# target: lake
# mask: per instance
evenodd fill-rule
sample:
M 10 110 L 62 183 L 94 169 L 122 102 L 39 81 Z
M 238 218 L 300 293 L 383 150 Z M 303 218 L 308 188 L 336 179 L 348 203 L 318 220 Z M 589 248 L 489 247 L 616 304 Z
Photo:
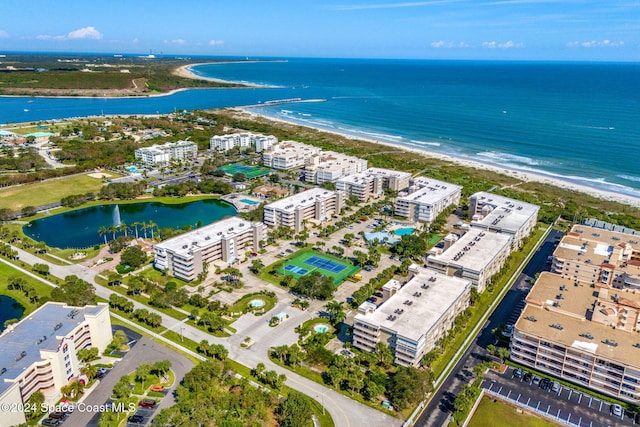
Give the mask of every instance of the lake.
M 4 322 L 7 320 L 16 318 L 17 319 L 21 319 L 23 315 L 24 311 L 24 307 L 12 298 L 4 295 L 0 295 L 0 331 L 4 331 Z
M 142 223 L 155 222 L 154 233 L 160 228 L 174 228 L 178 229 L 188 225 L 195 227 L 198 223 L 206 225 L 229 216 L 236 216 L 236 209 L 226 202 L 215 199 L 197 201 L 177 204 L 165 204 L 157 202 L 145 202 L 125 204 L 109 204 L 84 208 L 35 220 L 24 226 L 23 231 L 26 235 L 38 241 L 43 241 L 49 246 L 59 248 L 86 248 L 114 239 L 114 232 L 110 231 L 101 235 L 99 231 L 101 227 L 109 228 L 119 223 L 126 224 L 129 229 L 128 234 L 136 235 L 135 227 L 139 236 L 143 237 L 145 233 Z M 151 229 L 147 227 L 146 232 L 147 236 L 151 237 Z M 123 230 L 115 235 L 124 235 Z

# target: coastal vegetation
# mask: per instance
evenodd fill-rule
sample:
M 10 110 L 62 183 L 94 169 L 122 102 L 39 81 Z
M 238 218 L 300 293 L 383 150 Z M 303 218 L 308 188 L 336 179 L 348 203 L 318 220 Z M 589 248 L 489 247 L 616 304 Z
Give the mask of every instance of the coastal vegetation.
M 53 96 L 98 96 L 102 97 L 127 96 L 145 96 L 164 93 L 181 88 L 246 87 L 239 84 L 181 77 L 174 72 L 178 67 L 190 64 L 183 59 L 129 56 L 117 57 L 110 55 L 40 55 L 32 54 L 26 55 L 12 54 L 6 58 L 0 71 L 0 95 Z M 208 59 L 207 62 L 216 62 L 216 59 Z

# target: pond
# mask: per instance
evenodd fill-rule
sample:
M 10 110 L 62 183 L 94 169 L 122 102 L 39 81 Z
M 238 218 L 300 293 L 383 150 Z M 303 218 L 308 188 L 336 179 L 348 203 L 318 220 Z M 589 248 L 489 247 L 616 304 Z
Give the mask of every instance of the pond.
M 0 295 L 0 332 L 4 330 L 4 324 L 6 320 L 13 319 L 21 319 L 23 315 L 24 311 L 24 307 L 12 298 L 4 295 Z
M 206 225 L 229 216 L 233 216 L 237 213 L 231 204 L 215 199 L 209 199 L 179 204 L 165 204 L 157 202 L 145 202 L 125 204 L 110 204 L 84 208 L 35 220 L 24 226 L 23 231 L 26 235 L 36 240 L 45 242 L 48 246 L 60 248 L 86 248 L 107 241 L 124 234 L 124 230 L 117 232 L 108 228 L 123 224 L 127 226 L 127 233 L 136 236 L 136 228 L 139 237 L 151 236 L 150 222 L 156 223 L 153 232 L 157 233 L 158 228 L 180 228 L 187 225 L 194 227 L 199 223 Z M 101 227 L 105 227 L 108 231 L 100 233 Z

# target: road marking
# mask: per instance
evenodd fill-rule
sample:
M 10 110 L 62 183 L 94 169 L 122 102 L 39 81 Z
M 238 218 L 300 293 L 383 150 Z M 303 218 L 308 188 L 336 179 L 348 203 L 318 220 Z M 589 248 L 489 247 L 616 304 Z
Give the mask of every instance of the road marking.
M 550 410 L 550 405 L 549 403 L 548 408 L 546 412 L 548 414 Z
M 519 393 L 517 398 L 516 401 L 517 402 L 518 402 L 520 397 L 521 397 L 521 394 Z
M 588 407 L 590 408 L 591 406 L 592 400 L 593 402 L 593 397 L 591 397 L 590 396 L 589 401 Z
M 558 411 L 556 417 L 558 420 L 560 417 L 560 415 L 561 409 L 558 409 Z
M 529 403 L 531 398 L 529 397 L 527 401 L 526 406 L 529 406 Z
M 580 417 L 578 422 L 578 426 L 581 426 L 581 423 L 582 417 Z
M 580 404 L 581 403 L 581 399 L 583 395 L 581 394 L 579 394 L 578 403 Z
M 512 391 L 510 389 L 506 397 L 509 398 Z
M 539 400 L 538 403 L 536 407 L 536 411 L 540 409 L 539 408 L 541 402 Z
M 571 413 L 569 413 L 567 420 L 568 423 L 570 423 Z
M 570 388 L 569 392 L 569 396 L 568 394 L 567 400 L 570 400 L 572 394 L 572 390 Z
M 492 387 L 495 383 L 493 381 L 490 385 L 488 390 L 490 390 L 491 392 Z
M 603 401 L 601 401 L 600 404 L 599 411 L 603 410 L 602 409 Z
M 498 395 L 499 393 L 500 395 L 503 388 L 501 385 L 498 391 Z

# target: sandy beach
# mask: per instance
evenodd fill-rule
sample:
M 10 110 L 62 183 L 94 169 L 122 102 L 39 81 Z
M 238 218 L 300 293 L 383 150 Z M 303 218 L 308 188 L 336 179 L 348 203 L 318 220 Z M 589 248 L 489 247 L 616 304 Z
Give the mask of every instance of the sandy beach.
M 404 146 L 367 138 L 357 137 L 347 134 L 324 129 L 316 127 L 311 127 L 319 131 L 330 133 L 341 136 L 348 139 L 359 140 L 394 148 L 395 149 L 414 153 L 426 157 L 454 163 L 469 168 L 486 170 L 495 172 L 515 178 L 523 182 L 537 182 L 590 195 L 591 196 L 605 200 L 617 202 L 640 208 L 640 198 L 599 189 L 539 174 L 514 170 L 502 167 L 455 157 L 427 150 L 408 147 Z M 259 117 L 276 122 L 284 123 L 293 125 L 309 127 L 305 125 L 301 125 L 295 122 L 256 113 L 247 108 L 242 109 L 234 109 L 255 118 Z
M 206 63 L 197 64 L 199 63 L 195 63 L 193 64 L 189 64 L 178 67 L 173 73 L 179 77 L 192 79 L 209 81 L 219 83 L 233 84 L 237 84 L 253 88 L 273 88 L 277 86 L 261 85 L 240 81 L 233 81 L 201 76 L 194 73 L 191 68 L 197 65 L 202 65 Z M 257 62 L 255 61 L 242 61 L 245 62 Z

